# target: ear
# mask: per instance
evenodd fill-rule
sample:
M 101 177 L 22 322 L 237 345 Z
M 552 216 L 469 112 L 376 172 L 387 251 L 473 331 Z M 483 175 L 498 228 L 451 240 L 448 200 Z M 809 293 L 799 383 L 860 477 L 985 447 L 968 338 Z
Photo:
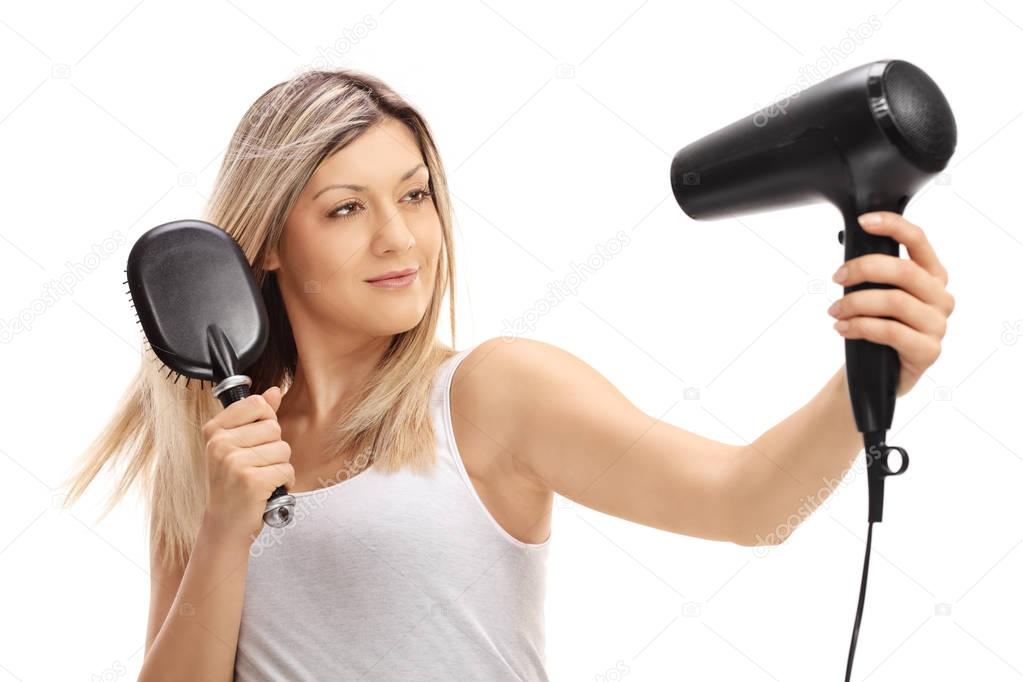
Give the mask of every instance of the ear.
M 277 247 L 273 246 L 268 253 L 263 266 L 264 271 L 271 271 L 279 269 L 280 265 L 279 257 Z

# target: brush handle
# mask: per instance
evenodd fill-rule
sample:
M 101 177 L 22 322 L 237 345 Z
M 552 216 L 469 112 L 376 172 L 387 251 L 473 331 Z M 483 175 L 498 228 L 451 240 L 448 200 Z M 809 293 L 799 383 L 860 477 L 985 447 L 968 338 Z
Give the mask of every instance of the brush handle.
M 287 492 L 286 487 L 282 485 L 276 487 L 268 499 L 263 516 L 264 524 L 277 528 L 289 525 L 293 519 L 294 515 L 295 498 Z M 233 375 L 216 386 L 223 386 L 226 382 L 228 386 L 219 391 L 215 388 L 215 395 L 225 408 L 229 405 L 250 396 L 250 379 L 243 375 Z

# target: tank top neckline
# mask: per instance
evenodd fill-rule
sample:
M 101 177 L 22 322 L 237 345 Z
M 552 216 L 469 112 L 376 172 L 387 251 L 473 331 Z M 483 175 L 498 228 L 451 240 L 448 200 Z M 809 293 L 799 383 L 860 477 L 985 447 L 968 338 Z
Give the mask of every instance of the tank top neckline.
M 296 492 L 288 491 L 289 494 L 295 497 L 302 497 L 312 495 L 319 493 L 327 493 L 335 491 L 339 488 L 367 474 L 377 474 L 375 463 L 369 466 L 355 475 L 342 481 L 310 490 Z M 475 346 L 459 351 L 457 351 L 442 362 L 435 377 L 434 381 L 437 382 L 437 377 L 441 375 L 441 370 L 449 368 L 451 362 L 457 357 L 466 354 L 472 350 Z M 433 387 L 437 389 L 437 384 Z
M 318 493 L 328 493 L 337 489 L 371 472 L 375 473 L 375 465 L 371 465 L 359 473 L 346 479 L 330 485 L 306 491 L 293 492 L 289 490 L 288 494 L 297 497 L 312 495 Z

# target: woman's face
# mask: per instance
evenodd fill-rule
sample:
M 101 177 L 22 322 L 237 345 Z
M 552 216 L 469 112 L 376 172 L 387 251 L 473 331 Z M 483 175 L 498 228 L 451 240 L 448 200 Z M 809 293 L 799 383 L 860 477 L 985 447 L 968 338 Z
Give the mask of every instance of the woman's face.
M 428 185 L 429 174 L 413 134 L 403 123 L 388 117 L 320 164 L 301 193 L 286 222 L 278 247 L 269 254 L 266 269 L 275 270 L 293 328 L 308 323 L 339 331 L 358 331 L 374 336 L 388 336 L 413 328 L 423 317 L 431 299 L 442 240 L 441 223 Z M 401 288 L 386 288 L 367 283 L 370 278 L 409 268 L 419 269 L 411 284 Z

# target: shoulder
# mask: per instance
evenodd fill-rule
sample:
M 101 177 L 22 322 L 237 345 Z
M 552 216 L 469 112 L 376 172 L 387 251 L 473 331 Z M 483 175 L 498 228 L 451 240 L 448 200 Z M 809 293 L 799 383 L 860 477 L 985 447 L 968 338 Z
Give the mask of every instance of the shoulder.
M 624 398 L 614 385 L 594 368 L 572 353 L 557 346 L 533 339 L 494 337 L 479 344 L 461 362 L 452 379 L 453 384 L 457 382 L 463 393 L 473 395 L 474 399 L 495 403 L 509 410 L 516 410 L 513 415 L 520 418 L 539 412 L 541 420 L 546 410 L 557 407 L 558 403 L 570 398 L 585 397 L 587 401 L 618 401 Z
M 453 376 L 453 383 L 458 382 L 463 393 L 470 393 L 479 398 L 488 398 L 502 397 L 506 400 L 528 398 L 531 391 L 539 387 L 538 383 L 557 381 L 557 377 L 571 376 L 572 371 L 588 366 L 571 353 L 551 344 L 531 339 L 495 337 L 479 343 L 462 361 Z
M 453 421 L 459 422 L 484 450 L 500 456 L 490 463 L 506 471 L 514 471 L 520 479 L 539 489 L 547 488 L 536 476 L 525 450 L 525 433 L 537 431 L 532 421 L 537 411 L 535 396 L 548 376 L 571 355 L 555 346 L 532 339 L 495 337 L 478 344 L 457 366 L 451 378 L 451 405 Z
M 536 457 L 545 456 L 546 444 L 562 437 L 556 426 L 588 428 L 591 413 L 596 419 L 610 410 L 622 414 L 624 398 L 601 374 L 575 355 L 557 346 L 533 339 L 494 337 L 479 344 L 461 362 L 452 376 L 451 397 L 453 410 L 477 433 L 483 435 L 499 452 L 512 453 L 515 465 L 526 478 L 538 481 Z M 588 406 L 586 415 L 579 410 L 582 405 Z

